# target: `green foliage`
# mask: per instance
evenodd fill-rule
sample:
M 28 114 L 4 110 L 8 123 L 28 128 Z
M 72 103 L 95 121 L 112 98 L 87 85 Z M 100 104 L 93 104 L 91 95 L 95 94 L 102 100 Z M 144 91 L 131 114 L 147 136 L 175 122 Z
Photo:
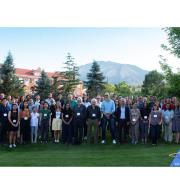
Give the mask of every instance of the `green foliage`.
M 166 93 L 166 88 L 164 78 L 164 76 L 160 73 L 155 70 L 152 71 L 151 71 L 145 76 L 145 80 L 143 81 L 142 90 L 142 94 L 146 96 L 150 96 L 151 95 L 156 96 L 160 98 L 166 96 L 167 92 Z
M 124 82 L 120 82 L 120 83 L 115 85 L 115 91 L 118 96 L 122 96 L 125 97 L 130 95 L 131 93 L 131 91 L 130 86 L 123 81 Z
M 74 58 L 70 55 L 72 54 L 68 53 L 66 58 L 65 67 L 66 71 L 65 72 L 65 77 L 66 81 L 63 82 L 63 95 L 66 97 L 68 93 L 73 93 L 74 90 L 79 83 L 80 82 L 79 77 L 79 69 L 76 65 L 74 61 Z
M 58 77 L 53 77 L 53 84 L 51 86 L 51 92 L 52 92 L 54 97 L 58 97 L 59 94 L 61 89 L 60 89 L 59 85 L 60 87 L 60 80 L 59 82 Z
M 106 83 L 104 86 L 104 94 L 106 92 L 111 93 L 115 93 L 115 85 L 114 84 Z
M 6 94 L 6 95 L 10 95 L 14 96 L 23 95 L 24 93 L 23 86 L 18 78 L 15 74 L 15 67 L 14 67 L 12 54 L 9 51 L 8 55 L 5 60 L 2 66 L 1 74 L 0 91 Z
M 42 72 L 41 70 L 41 75 L 37 82 L 37 86 L 35 87 L 36 89 L 36 94 L 40 95 L 41 99 L 44 100 L 48 97 L 48 93 L 49 94 L 51 89 L 50 82 L 50 81 L 47 75 L 44 70 Z
M 85 85 L 87 88 L 87 93 L 88 93 L 90 97 L 94 97 L 98 95 L 99 94 L 103 93 L 105 84 L 104 79 L 106 78 L 102 75 L 104 74 L 101 72 L 99 64 L 95 61 L 92 64 L 92 66 L 89 73 L 87 75 L 87 82 L 86 80 Z
M 164 43 L 162 46 L 163 48 L 171 53 L 177 57 L 180 58 L 180 27 L 167 27 L 169 28 L 164 28 L 164 29 L 168 36 L 168 40 L 169 46 L 168 45 L 164 45 Z

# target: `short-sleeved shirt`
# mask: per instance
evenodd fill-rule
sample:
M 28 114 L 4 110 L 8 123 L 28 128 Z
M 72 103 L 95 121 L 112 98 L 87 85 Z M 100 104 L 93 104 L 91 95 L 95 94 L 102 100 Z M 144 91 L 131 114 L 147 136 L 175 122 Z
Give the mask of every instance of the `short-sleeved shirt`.
M 49 120 L 51 113 L 52 112 L 48 109 L 41 109 L 40 112 L 42 115 L 42 120 Z
M 151 125 L 158 125 L 160 123 L 162 114 L 160 111 L 155 111 L 157 112 L 153 111 L 151 113 Z

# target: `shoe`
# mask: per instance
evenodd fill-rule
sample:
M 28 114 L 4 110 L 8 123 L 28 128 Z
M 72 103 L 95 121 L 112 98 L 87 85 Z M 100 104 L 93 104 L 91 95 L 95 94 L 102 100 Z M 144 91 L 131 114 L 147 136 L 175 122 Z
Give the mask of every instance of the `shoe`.
M 105 144 L 105 140 L 103 140 L 102 139 L 101 144 Z
M 49 142 L 45 141 L 46 144 Z
M 56 143 L 57 143 L 57 140 L 53 141 Z
M 59 143 L 59 140 L 56 140 L 57 143 Z
M 13 144 L 13 147 L 16 148 L 16 144 Z
M 113 140 L 112 143 L 115 144 L 116 144 L 116 140 Z
M 13 147 L 11 143 L 9 146 L 9 148 L 12 148 Z

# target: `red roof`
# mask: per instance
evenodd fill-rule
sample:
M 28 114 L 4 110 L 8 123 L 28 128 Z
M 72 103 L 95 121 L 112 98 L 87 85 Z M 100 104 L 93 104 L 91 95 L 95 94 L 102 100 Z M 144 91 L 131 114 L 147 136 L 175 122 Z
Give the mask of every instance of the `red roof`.
M 41 70 L 39 69 L 35 70 L 25 69 L 19 68 L 17 68 L 15 69 L 16 75 L 25 76 L 30 76 L 34 77 L 34 75 L 35 77 L 34 72 L 41 72 Z M 49 78 L 50 78 L 56 73 L 53 72 L 46 72 Z

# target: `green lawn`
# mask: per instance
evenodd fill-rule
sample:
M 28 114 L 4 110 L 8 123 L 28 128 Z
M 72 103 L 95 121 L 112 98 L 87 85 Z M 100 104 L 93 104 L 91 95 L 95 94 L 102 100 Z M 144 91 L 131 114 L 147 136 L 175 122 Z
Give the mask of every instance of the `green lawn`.
M 150 166 L 148 167 L 157 166 L 169 166 L 172 159 L 168 155 L 177 151 L 180 147 L 179 145 L 171 144 L 165 144 L 161 143 L 156 147 L 152 147 L 150 144 L 146 145 L 139 144 L 137 145 L 126 144 L 122 145 L 115 145 L 109 144 L 103 145 L 99 144 L 97 145 L 93 145 L 83 144 L 79 146 L 70 145 L 68 146 L 66 145 L 49 143 L 49 144 L 20 145 L 15 149 L 10 150 L 6 147 L 0 147 L 0 166 L 62 166 L 86 166 L 84 167 L 91 166 L 129 166 L 133 167 L 138 166 Z

